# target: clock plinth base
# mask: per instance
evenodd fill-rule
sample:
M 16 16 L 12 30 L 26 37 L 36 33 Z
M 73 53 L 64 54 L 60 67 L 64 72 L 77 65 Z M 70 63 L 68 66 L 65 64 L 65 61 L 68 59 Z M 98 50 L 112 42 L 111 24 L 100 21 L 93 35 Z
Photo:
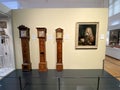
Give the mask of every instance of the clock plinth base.
M 45 62 L 40 62 L 39 65 L 39 71 L 42 72 L 46 72 L 48 70 L 47 67 L 47 63 Z
M 57 71 L 62 71 L 63 69 L 63 64 L 61 63 L 57 63 L 56 68 Z
M 22 71 L 31 71 L 32 70 L 31 67 L 31 63 L 23 63 L 22 66 Z

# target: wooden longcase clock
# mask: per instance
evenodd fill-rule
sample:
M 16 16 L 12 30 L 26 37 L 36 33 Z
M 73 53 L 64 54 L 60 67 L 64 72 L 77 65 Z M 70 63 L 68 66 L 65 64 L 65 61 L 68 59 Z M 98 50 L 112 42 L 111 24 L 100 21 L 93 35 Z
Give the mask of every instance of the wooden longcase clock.
M 22 53 L 23 59 L 22 70 L 25 71 L 30 71 L 31 69 L 31 65 L 30 56 L 29 43 L 30 36 L 29 32 L 29 28 L 24 26 L 25 25 L 22 25 L 18 27 L 19 31 L 19 35 L 21 39 Z
M 46 56 L 46 43 L 45 45 L 46 37 L 47 29 L 45 28 L 37 28 L 38 37 L 39 41 L 39 45 L 40 57 L 39 70 L 40 71 L 44 71 L 42 72 L 47 71 L 47 67 Z
M 63 34 L 63 29 L 59 28 L 57 29 L 56 30 L 56 35 L 57 49 L 57 59 L 56 70 L 58 71 L 62 71 L 63 69 L 62 56 L 62 48 Z

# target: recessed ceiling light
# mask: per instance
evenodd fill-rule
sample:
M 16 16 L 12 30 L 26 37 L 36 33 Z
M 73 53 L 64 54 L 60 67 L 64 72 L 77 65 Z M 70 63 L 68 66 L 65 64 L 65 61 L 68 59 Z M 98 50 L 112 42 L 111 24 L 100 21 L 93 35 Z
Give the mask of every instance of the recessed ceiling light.
M 3 2 L 1 3 L 11 9 L 18 9 L 19 4 L 18 3 L 17 1 L 12 1 L 8 2 Z
M 111 24 L 113 26 L 120 24 L 120 21 L 116 21 Z

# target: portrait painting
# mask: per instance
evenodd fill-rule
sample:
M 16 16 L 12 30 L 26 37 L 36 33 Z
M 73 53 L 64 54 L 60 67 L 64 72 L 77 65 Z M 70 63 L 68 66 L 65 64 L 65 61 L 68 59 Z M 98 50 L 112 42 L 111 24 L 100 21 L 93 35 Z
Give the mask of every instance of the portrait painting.
M 83 48 L 97 48 L 98 42 L 98 22 L 78 22 L 76 25 L 76 36 L 75 45 L 76 49 Z

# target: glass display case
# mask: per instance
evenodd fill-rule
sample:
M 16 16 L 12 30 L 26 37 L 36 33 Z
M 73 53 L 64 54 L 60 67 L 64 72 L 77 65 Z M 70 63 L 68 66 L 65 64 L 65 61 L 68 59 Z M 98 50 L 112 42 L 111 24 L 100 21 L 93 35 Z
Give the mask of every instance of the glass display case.
M 4 30 L 0 30 L 0 76 L 4 76 L 9 72 L 11 71 L 11 67 L 10 69 L 11 65 L 10 52 L 10 51 L 9 48 L 10 50 L 9 43 L 9 37 L 7 34 L 6 35 Z M 3 34 L 3 32 L 4 32 L 4 33 Z
M 112 46 L 119 47 L 120 49 L 120 29 L 115 29 L 117 30 L 110 30 L 109 45 Z
M 12 51 L 11 42 L 12 44 L 11 39 L 12 39 L 10 35 L 10 30 L 7 26 L 7 23 L 9 22 L 5 21 L 0 21 L 0 77 L 3 77 L 10 73 L 10 72 L 14 70 L 14 68 L 12 67 L 14 67 L 13 63 L 12 59 L 13 61 L 12 55 Z

